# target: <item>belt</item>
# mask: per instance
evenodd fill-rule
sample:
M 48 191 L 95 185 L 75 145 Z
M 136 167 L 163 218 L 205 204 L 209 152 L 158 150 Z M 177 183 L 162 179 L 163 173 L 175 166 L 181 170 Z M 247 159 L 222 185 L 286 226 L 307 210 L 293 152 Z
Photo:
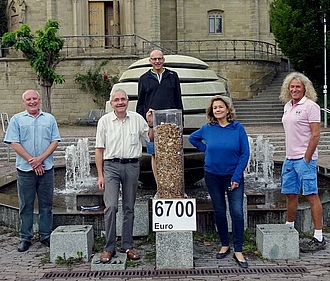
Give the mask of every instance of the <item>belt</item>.
M 106 159 L 103 161 L 116 162 L 123 164 L 132 163 L 136 163 L 138 162 L 138 158 L 115 158 L 111 159 Z

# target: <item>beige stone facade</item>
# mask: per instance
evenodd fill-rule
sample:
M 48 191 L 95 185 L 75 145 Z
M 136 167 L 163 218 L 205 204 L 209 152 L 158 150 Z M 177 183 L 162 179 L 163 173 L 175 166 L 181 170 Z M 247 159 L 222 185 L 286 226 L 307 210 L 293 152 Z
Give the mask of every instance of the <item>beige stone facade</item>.
M 69 0 L 13 0 L 8 1 L 9 29 L 13 30 L 25 23 L 29 24 L 32 30 L 43 28 L 45 22 L 49 19 L 57 19 L 61 25 L 60 33 L 64 36 L 96 34 L 100 35 L 129 34 L 136 34 L 151 41 L 168 40 L 195 40 L 206 39 L 217 40 L 221 39 L 254 40 L 274 43 L 274 38 L 270 31 L 269 16 L 269 0 L 233 0 L 227 1 L 211 0 L 205 1 L 195 0 Z M 211 10 L 222 15 L 222 33 L 209 33 L 209 14 Z
M 192 55 L 204 60 L 217 74 L 228 80 L 229 89 L 234 99 L 247 99 L 253 95 L 253 84 L 261 81 L 267 73 L 274 75 L 279 64 L 278 58 L 247 59 L 241 59 L 234 54 L 227 50 L 227 46 L 221 46 L 220 51 L 214 52 L 217 47 L 217 40 L 250 40 L 267 42 L 274 45 L 273 35 L 270 33 L 268 12 L 270 0 L 234 0 L 228 1 L 210 0 L 206 1 L 194 0 L 117 0 L 110 1 L 79 0 L 13 0 L 8 2 L 9 30 L 15 30 L 25 23 L 30 26 L 32 31 L 43 28 L 48 19 L 57 19 L 60 23 L 60 35 L 65 36 L 84 36 L 85 42 L 76 41 L 77 53 L 63 53 L 68 57 L 57 65 L 56 71 L 65 76 L 66 82 L 60 85 L 54 85 L 52 91 L 52 112 L 60 123 L 72 123 L 79 117 L 84 117 L 90 109 L 94 109 L 98 107 L 93 102 L 93 96 L 82 92 L 74 81 L 75 74 L 84 73 L 91 67 L 105 59 L 111 58 L 111 63 L 106 65 L 108 75 L 121 75 L 129 65 L 138 59 L 146 56 L 149 50 L 144 48 L 149 41 L 164 46 L 186 55 Z M 0 59 L 0 91 L 3 101 L 0 106 L 0 112 L 6 112 L 10 115 L 22 110 L 21 94 L 27 89 L 32 88 L 39 89 L 36 80 L 36 75 L 25 60 L 17 53 L 10 51 L 8 56 Z M 209 32 L 209 17 L 211 13 L 222 16 L 222 32 L 216 33 Z M 205 48 L 210 48 L 210 52 L 205 52 L 201 58 L 199 53 L 192 53 L 186 42 L 202 40 Z M 133 41 L 125 41 L 121 38 L 106 38 L 103 36 L 132 35 Z M 91 53 L 84 48 L 80 48 L 84 43 L 88 46 L 98 45 L 99 49 Z M 142 50 L 136 50 L 136 38 L 143 38 L 144 45 L 137 45 Z M 93 40 L 89 41 L 85 38 L 89 35 L 94 35 Z M 240 51 L 245 53 L 242 46 Z

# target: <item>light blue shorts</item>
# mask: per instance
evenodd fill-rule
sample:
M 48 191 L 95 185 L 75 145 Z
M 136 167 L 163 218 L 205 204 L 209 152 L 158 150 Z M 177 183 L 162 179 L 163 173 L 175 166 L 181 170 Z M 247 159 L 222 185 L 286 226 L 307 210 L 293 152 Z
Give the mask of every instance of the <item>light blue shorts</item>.
M 305 195 L 318 194 L 317 177 L 317 160 L 311 160 L 308 164 L 304 158 L 292 160 L 286 158 L 282 167 L 282 187 L 281 194 L 300 194 L 302 188 L 302 194 Z
M 147 142 L 146 140 L 146 150 L 148 154 L 155 154 L 155 151 L 154 142 Z

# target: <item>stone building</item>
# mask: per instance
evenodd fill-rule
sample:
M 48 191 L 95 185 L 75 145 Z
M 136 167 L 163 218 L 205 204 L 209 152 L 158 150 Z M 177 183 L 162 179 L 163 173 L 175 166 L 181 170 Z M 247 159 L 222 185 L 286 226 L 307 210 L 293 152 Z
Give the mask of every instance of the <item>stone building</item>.
M 274 40 L 269 23 L 269 0 L 233 0 L 227 1 L 211 0 L 205 1 L 195 0 L 67 0 L 8 0 L 8 29 L 13 32 L 23 24 L 28 24 L 32 31 L 43 28 L 48 19 L 57 19 L 60 23 L 60 33 L 66 40 L 63 55 L 67 58 L 57 66 L 56 71 L 65 76 L 66 82 L 60 85 L 54 85 L 52 92 L 52 110 L 61 123 L 71 123 L 97 106 L 92 102 L 93 96 L 81 92 L 78 85 L 74 83 L 75 74 L 85 72 L 94 65 L 105 59 L 112 59 L 106 70 L 108 74 L 120 76 L 128 66 L 138 59 L 146 57 L 152 48 L 163 48 L 165 53 L 193 56 L 203 60 L 220 76 L 227 81 L 233 99 L 246 99 L 252 97 L 261 84 L 271 80 L 278 70 L 283 60 Z M 11 49 L 8 55 L 0 60 L 0 91 L 5 102 L 0 105 L 0 111 L 12 114 L 22 109 L 20 97 L 25 88 L 38 88 L 35 75 L 21 55 Z

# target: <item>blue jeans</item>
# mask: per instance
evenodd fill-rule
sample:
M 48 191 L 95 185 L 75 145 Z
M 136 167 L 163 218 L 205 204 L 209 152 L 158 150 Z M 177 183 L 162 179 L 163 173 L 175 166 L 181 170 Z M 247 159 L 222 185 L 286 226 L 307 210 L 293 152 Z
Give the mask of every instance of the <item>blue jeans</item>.
M 234 251 L 237 252 L 242 252 L 243 243 L 244 239 L 244 214 L 243 210 L 244 188 L 244 180 L 243 176 L 238 188 L 234 189 L 233 191 L 229 191 L 228 188 L 230 186 L 232 175 L 219 176 L 205 171 L 204 175 L 207 188 L 211 198 L 213 206 L 214 212 L 215 223 L 217 228 L 218 233 L 222 246 L 229 246 L 229 240 L 228 225 L 226 213 L 226 193 L 228 199 L 230 215 L 232 220 L 232 231 Z
M 21 241 L 31 241 L 33 234 L 34 202 L 37 194 L 38 200 L 38 207 L 39 213 L 38 220 L 38 224 L 40 240 L 46 239 L 51 235 L 53 224 L 53 214 L 52 210 L 53 204 L 54 180 L 54 167 L 53 169 L 48 170 L 41 176 L 36 175 L 34 171 L 24 172 L 17 169 L 17 183 L 19 203 L 19 213 L 21 224 L 19 233 Z

